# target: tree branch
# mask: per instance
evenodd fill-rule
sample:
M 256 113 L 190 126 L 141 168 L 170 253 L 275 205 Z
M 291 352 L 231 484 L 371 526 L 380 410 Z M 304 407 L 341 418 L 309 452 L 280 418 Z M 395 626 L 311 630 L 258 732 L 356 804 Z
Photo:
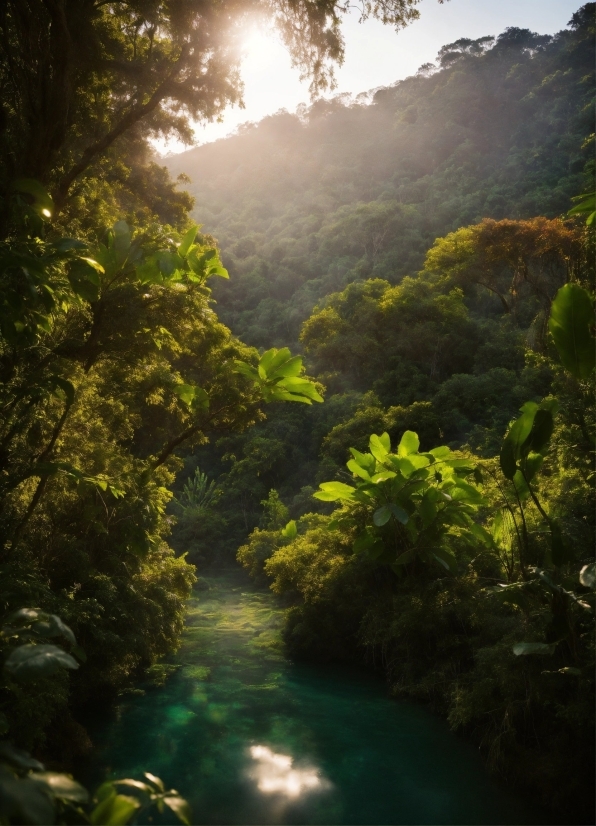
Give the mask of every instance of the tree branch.
M 71 186 L 75 179 L 84 172 L 98 155 L 110 147 L 116 139 L 136 123 L 155 110 L 168 93 L 174 77 L 181 69 L 186 56 L 186 48 L 182 53 L 174 65 L 168 77 L 161 82 L 145 103 L 131 110 L 108 132 L 99 140 L 85 149 L 80 159 L 61 179 L 56 190 L 53 194 L 57 212 L 63 206 Z

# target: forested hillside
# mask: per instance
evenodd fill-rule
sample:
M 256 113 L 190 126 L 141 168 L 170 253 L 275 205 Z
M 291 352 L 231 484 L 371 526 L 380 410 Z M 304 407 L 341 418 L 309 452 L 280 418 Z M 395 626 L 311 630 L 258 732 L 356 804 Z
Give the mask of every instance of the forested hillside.
M 322 100 L 296 116 L 283 112 L 241 129 L 239 134 L 167 159 L 170 172 L 190 175 L 197 220 L 217 237 L 233 280 L 215 291 L 221 318 L 248 343 L 263 347 L 297 340 L 301 324 L 322 297 L 364 277 L 380 277 L 394 283 L 418 270 L 435 238 L 483 218 L 556 217 L 570 208 L 570 198 L 584 189 L 584 166 L 593 153 L 593 144 L 584 143 L 593 130 L 592 85 L 594 46 L 586 11 L 575 16 L 571 28 L 551 38 L 515 28 L 477 41 L 460 40 L 441 49 L 436 66 L 423 66 L 417 75 L 357 100 Z

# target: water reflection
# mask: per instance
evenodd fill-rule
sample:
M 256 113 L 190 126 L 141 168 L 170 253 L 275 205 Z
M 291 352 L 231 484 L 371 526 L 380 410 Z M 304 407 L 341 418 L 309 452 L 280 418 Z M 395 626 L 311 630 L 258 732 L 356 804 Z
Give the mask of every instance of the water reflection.
M 307 791 L 320 790 L 331 787 L 329 782 L 321 778 L 318 772 L 311 768 L 293 768 L 294 761 L 290 756 L 273 752 L 270 748 L 262 745 L 256 745 L 249 748 L 250 754 L 255 763 L 249 771 L 249 776 L 256 784 L 259 791 L 265 794 L 280 794 L 290 798 L 296 798 Z

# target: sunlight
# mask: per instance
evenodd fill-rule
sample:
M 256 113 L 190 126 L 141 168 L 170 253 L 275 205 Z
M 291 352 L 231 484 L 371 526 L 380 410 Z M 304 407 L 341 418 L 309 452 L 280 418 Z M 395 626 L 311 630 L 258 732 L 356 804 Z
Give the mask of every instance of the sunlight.
M 250 755 L 257 764 L 249 773 L 250 778 L 255 780 L 258 790 L 265 794 L 282 794 L 289 798 L 296 798 L 305 792 L 323 788 L 329 786 L 328 782 L 322 780 L 317 771 L 313 769 L 299 769 L 293 768 L 293 759 L 289 756 L 273 752 L 270 748 L 260 745 L 250 747 Z

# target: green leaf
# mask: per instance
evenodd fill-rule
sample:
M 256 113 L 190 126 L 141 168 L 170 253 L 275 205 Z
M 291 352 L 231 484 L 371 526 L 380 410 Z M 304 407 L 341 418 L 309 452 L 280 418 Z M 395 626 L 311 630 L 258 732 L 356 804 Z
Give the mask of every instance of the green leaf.
M 588 292 L 575 283 L 568 283 L 559 290 L 552 304 L 549 322 L 549 328 L 563 366 L 574 376 L 579 379 L 589 379 L 594 369 L 596 358 L 594 337 L 592 333 L 594 325 L 594 310 L 593 301 Z
M 129 822 L 141 805 L 140 801 L 135 798 L 118 794 L 114 791 L 106 797 L 94 808 L 90 814 L 90 823 L 98 826 L 123 826 Z
M 387 505 L 383 505 L 374 512 L 373 517 L 373 523 L 378 527 L 385 525 L 391 518 L 391 511 Z
M 284 377 L 298 377 L 302 369 L 302 356 L 295 356 L 290 358 L 275 369 L 273 373 L 269 373 L 271 378 Z
M 455 485 L 450 489 L 450 493 L 454 501 L 464 501 L 476 505 L 480 505 L 485 503 L 485 500 L 480 491 L 472 485 L 459 478 L 455 478 Z
M 409 456 L 418 452 L 420 444 L 418 435 L 415 432 L 407 430 L 403 434 L 399 444 L 397 452 L 399 456 Z
M 373 456 L 369 453 L 365 454 L 361 453 L 356 449 L 351 447 L 350 451 L 355 460 L 359 465 L 370 473 L 373 473 L 375 468 L 375 460 Z
M 517 495 L 522 502 L 523 502 L 530 497 L 530 490 L 528 485 L 521 471 L 522 470 L 517 470 L 513 478 L 513 483 L 517 492 Z
M 174 387 L 174 392 L 187 406 L 193 410 L 204 410 L 208 409 L 209 403 L 209 396 L 203 389 L 193 385 L 183 384 L 179 384 Z
M 500 456 L 500 463 L 503 473 L 507 479 L 513 479 L 517 468 L 517 460 L 522 456 L 522 448 L 531 433 L 536 413 L 538 409 L 538 405 L 532 402 L 528 402 L 521 407 L 522 415 L 511 426 L 506 436 L 501 449 Z
M 208 278 L 215 276 L 221 277 L 225 279 L 229 279 L 229 272 L 223 266 L 218 259 L 216 262 L 209 266 L 206 274 Z
M 323 399 L 318 392 L 314 383 L 307 379 L 292 377 L 288 377 L 280 380 L 276 385 L 285 389 L 294 394 L 296 393 L 305 396 L 309 399 L 319 402 L 323 402 Z
M 493 542 L 491 534 L 482 526 L 476 523 L 472 523 L 469 528 L 469 529 L 473 536 L 477 539 L 484 545 L 488 547 L 493 546 Z
M 405 525 L 409 522 L 409 516 L 405 509 L 400 506 L 393 503 L 389 503 L 387 507 L 388 507 L 394 517 L 400 522 Z
M 559 406 L 555 399 L 550 402 L 542 403 L 540 407 L 536 412 L 533 423 L 531 432 L 523 446 L 524 452 L 529 452 L 542 453 L 547 445 L 552 435 L 554 428 L 554 417 Z
M 353 472 L 354 474 L 367 481 L 371 480 L 370 476 L 366 469 L 361 466 L 356 460 L 352 459 L 347 462 L 347 468 Z
M 5 823 L 20 823 L 45 825 L 55 823 L 55 804 L 47 789 L 29 777 L 21 778 L 16 776 L 5 767 L 0 766 L 0 822 Z
M 531 482 L 542 466 L 545 457 L 539 453 L 535 453 L 531 452 L 527 457 L 524 462 L 523 468 L 525 477 L 528 483 Z
M 260 377 L 256 369 L 247 363 L 236 360 L 234 363 L 235 371 L 258 383 Z
M 588 214 L 589 216 L 587 222 L 591 223 L 590 219 L 594 214 L 596 210 L 596 193 L 588 193 L 572 198 L 572 200 L 579 202 L 573 208 L 568 211 L 567 215 L 572 216 L 580 214 Z
M 348 500 L 352 498 L 355 489 L 353 487 L 340 482 L 327 482 L 320 484 L 320 490 L 314 493 L 313 497 L 323 501 L 329 501 Z
M 525 642 L 514 645 L 512 649 L 514 654 L 517 656 L 534 655 L 552 655 L 554 652 L 556 647 L 556 643 L 549 644 L 541 643 L 531 643 Z
M 185 234 L 180 244 L 177 249 L 178 255 L 185 259 L 191 247 L 195 240 L 198 231 L 198 227 L 194 224 Z
M 144 777 L 151 783 L 155 786 L 155 788 L 161 792 L 165 792 L 165 787 L 163 781 L 159 777 L 152 774 L 148 772 L 144 772 Z
M 120 779 L 113 781 L 113 785 L 118 787 L 121 786 L 127 786 L 138 790 L 148 795 L 153 794 L 155 790 L 152 786 L 146 783 L 136 780 L 128 778 Z
M 31 778 L 42 785 L 55 797 L 77 803 L 85 804 L 88 801 L 89 795 L 86 789 L 80 784 L 73 780 L 71 775 L 60 773 L 44 771 L 33 774 Z
M 54 674 L 62 668 L 76 670 L 79 666 L 75 659 L 56 645 L 37 644 L 26 644 L 18 647 L 11 652 L 4 665 L 4 670 L 14 679 L 21 682 L 31 681 Z
M 76 645 L 76 638 L 70 627 L 63 622 L 58 616 L 52 614 L 39 620 L 32 625 L 32 630 L 41 636 L 50 637 L 62 636 L 72 645 Z
M 454 556 L 448 551 L 442 548 L 435 548 L 431 555 L 447 570 L 453 573 L 457 573 L 457 562 Z
M 370 451 L 377 461 L 383 463 L 388 455 L 389 451 L 386 446 L 388 440 L 382 437 L 388 437 L 387 434 L 382 434 L 381 438 L 377 434 L 370 435 L 369 445 Z
M 286 524 L 286 526 L 281 530 L 281 534 L 286 538 L 292 540 L 296 537 L 298 532 L 296 523 L 293 519 Z
M 416 553 L 415 549 L 411 548 L 399 555 L 394 562 L 393 565 L 400 566 L 405 564 L 409 564 L 415 557 Z
M 177 795 L 166 795 L 163 799 L 163 801 L 176 815 L 180 821 L 188 826 L 191 822 L 192 814 L 190 806 L 185 799 Z
M 288 347 L 277 350 L 276 348 L 272 348 L 264 353 L 259 360 L 259 374 L 264 379 L 269 378 L 269 374 L 286 362 L 291 359 L 291 353 Z

